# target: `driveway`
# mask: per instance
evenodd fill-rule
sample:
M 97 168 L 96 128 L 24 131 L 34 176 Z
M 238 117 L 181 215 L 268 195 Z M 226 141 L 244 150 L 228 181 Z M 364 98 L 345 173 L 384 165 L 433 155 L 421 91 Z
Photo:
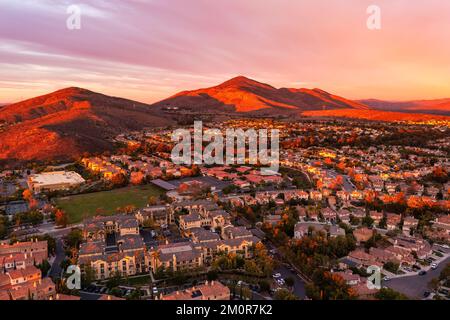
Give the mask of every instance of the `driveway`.
M 413 299 L 423 299 L 423 295 L 425 291 L 431 291 L 428 287 L 428 283 L 434 278 L 438 278 L 441 272 L 450 261 L 450 257 L 446 257 L 448 258 L 439 263 L 437 270 L 429 270 L 426 275 L 422 276 L 417 275 L 411 276 L 407 276 L 399 278 L 396 278 L 384 283 L 384 285 L 397 291 L 403 293 L 409 297 Z

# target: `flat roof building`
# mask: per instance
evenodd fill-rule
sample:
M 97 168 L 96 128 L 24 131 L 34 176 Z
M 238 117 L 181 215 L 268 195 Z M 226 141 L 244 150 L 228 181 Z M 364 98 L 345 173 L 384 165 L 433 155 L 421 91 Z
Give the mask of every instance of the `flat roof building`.
M 49 172 L 38 174 L 34 174 L 29 177 L 28 181 L 28 185 L 31 190 L 36 193 L 40 193 L 46 191 L 68 190 L 69 189 L 81 185 L 86 181 L 77 173 L 72 171 L 58 171 L 56 172 Z

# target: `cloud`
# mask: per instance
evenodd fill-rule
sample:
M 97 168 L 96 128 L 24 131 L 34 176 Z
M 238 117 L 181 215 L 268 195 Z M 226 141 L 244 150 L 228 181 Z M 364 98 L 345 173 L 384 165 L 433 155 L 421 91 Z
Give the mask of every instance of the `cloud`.
M 378 0 L 382 13 L 382 30 L 373 32 L 366 28 L 366 8 L 373 1 L 363 0 L 335 1 L 245 0 L 210 1 L 206 0 L 151 0 L 109 1 L 103 0 L 75 1 L 37 0 L 10 1 L 0 0 L 0 66 L 9 73 L 3 75 L 0 95 L 13 99 L 35 94 L 38 86 L 43 93 L 60 85 L 71 84 L 116 93 L 149 102 L 161 99 L 180 90 L 212 85 L 238 74 L 250 76 L 277 86 L 315 86 L 352 98 L 376 97 L 393 99 L 450 96 L 450 60 L 449 27 L 450 3 L 437 0 L 422 2 Z M 66 27 L 66 7 L 76 3 L 82 7 L 82 29 L 70 31 Z M 19 91 L 10 89 L 22 81 L 23 85 Z M 29 73 L 24 70 L 33 65 Z M 448 84 L 436 86 L 442 81 Z M 31 89 L 24 94 L 28 85 Z

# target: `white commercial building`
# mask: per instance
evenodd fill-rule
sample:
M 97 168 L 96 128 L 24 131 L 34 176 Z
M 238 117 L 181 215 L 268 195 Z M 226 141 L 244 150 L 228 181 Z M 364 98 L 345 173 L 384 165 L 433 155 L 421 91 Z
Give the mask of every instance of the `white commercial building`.
M 49 172 L 38 174 L 31 175 L 28 180 L 28 185 L 31 190 L 36 193 L 47 191 L 67 190 L 73 187 L 79 186 L 86 181 L 77 173 L 72 171 L 68 172 L 62 171 L 56 172 Z

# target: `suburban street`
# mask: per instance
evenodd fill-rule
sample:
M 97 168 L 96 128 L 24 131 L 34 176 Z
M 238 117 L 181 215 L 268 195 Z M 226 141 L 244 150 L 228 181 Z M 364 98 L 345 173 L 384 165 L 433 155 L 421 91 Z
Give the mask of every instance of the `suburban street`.
M 408 276 L 396 278 L 384 283 L 384 285 L 402 293 L 413 299 L 422 299 L 425 297 L 423 295 L 425 291 L 430 291 L 428 284 L 433 278 L 437 278 L 448 263 L 450 263 L 450 257 L 449 257 L 439 264 L 437 270 L 429 270 L 426 275 L 420 276 L 421 275 Z
M 296 296 L 302 299 L 306 298 L 305 288 L 305 284 L 303 280 L 294 272 L 290 271 L 283 263 L 280 267 L 274 270 L 274 273 L 280 273 L 283 279 L 285 279 L 289 277 L 291 277 L 294 279 L 294 283 L 293 292 Z
M 65 256 L 64 248 L 63 246 L 63 242 L 61 238 L 57 238 L 56 241 L 56 250 L 55 255 L 49 274 L 50 277 L 54 279 L 56 278 L 60 278 L 62 270 L 60 266 L 61 262 L 64 260 Z

